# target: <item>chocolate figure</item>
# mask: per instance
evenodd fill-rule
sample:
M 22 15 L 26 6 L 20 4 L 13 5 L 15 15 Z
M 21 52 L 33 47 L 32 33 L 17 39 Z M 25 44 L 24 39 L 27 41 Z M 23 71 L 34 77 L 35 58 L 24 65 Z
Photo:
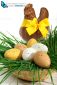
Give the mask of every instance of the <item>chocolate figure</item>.
M 32 38 L 38 39 L 38 38 L 42 37 L 42 35 L 40 31 L 38 30 L 33 34 L 29 36 L 29 35 L 26 30 L 26 27 L 21 27 L 19 32 L 21 37 L 25 40 L 27 41 Z M 36 18 L 35 10 L 34 9 L 32 5 L 33 4 L 27 4 L 25 8 L 24 9 L 24 19 L 33 20 L 33 18 Z M 43 7 L 42 9 L 41 7 L 40 13 L 38 18 L 38 22 L 46 18 L 48 18 L 49 14 L 47 9 Z

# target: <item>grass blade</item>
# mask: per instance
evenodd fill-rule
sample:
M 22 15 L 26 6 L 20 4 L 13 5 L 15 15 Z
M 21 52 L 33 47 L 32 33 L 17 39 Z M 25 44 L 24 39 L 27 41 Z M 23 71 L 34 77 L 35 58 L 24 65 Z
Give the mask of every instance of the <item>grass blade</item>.
M 4 46 L 0 44 L 0 53 L 1 51 L 4 52 L 9 49 L 10 49 L 10 47 Z
M 48 69 L 48 72 L 50 76 L 52 84 L 54 85 L 53 79 L 52 76 L 51 71 L 52 70 Z
M 37 68 L 38 72 L 38 77 L 39 81 L 38 79 L 39 85 L 41 85 L 40 81 L 41 83 L 40 78 L 40 72 L 39 68 Z
M 2 80 L 1 79 L 0 84 L 4 82 L 8 77 L 12 75 L 12 73 L 18 68 L 13 68 L 9 69 L 9 70 Z
M 36 84 L 35 83 L 35 70 L 33 70 L 33 78 L 32 85 Z

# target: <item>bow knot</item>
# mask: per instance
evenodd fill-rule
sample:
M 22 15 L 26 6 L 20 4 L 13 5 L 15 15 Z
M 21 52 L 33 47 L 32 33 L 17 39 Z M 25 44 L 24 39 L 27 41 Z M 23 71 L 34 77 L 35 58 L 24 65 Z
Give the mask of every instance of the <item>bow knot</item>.
M 46 37 L 48 33 L 48 30 L 45 28 L 50 25 L 49 24 L 48 18 L 46 18 L 42 20 L 38 23 L 38 22 L 37 18 L 35 18 L 32 20 L 24 19 L 22 26 L 22 27 L 26 27 L 26 30 L 29 35 L 30 36 L 36 32 L 38 29 L 40 31 L 43 37 Z

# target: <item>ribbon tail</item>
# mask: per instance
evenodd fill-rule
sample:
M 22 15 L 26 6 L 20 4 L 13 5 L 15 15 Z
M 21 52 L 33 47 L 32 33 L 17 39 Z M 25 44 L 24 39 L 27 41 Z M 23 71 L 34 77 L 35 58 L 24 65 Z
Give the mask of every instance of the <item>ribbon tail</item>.
M 47 31 L 46 27 L 41 26 L 39 29 L 44 39 L 45 38 L 46 38 L 48 33 L 48 29 Z

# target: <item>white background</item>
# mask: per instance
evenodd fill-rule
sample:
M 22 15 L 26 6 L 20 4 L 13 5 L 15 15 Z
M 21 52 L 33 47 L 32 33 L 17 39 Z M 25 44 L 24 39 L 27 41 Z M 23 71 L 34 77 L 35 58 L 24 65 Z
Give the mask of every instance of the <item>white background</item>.
M 4 8 L 0 7 L 0 31 L 5 32 L 9 32 L 13 34 L 15 36 L 19 38 L 19 29 L 23 20 L 24 16 L 23 13 L 25 12 L 23 11 L 24 7 L 12 7 Z M 25 3 L 25 5 L 28 3 L 32 3 L 36 13 L 37 18 L 39 16 L 40 8 L 42 7 L 46 7 L 49 11 L 49 16 L 50 22 L 53 28 L 57 25 L 57 1 L 56 3 L 57 0 L 2 0 L 6 3 Z
M 24 7 L 14 7 L 2 8 L 0 5 L 0 31 L 4 32 L 4 33 L 8 32 L 12 34 L 20 39 L 21 39 L 19 35 L 19 29 L 23 20 L 24 16 L 23 14 L 24 10 L 23 12 Z M 7 3 L 23 3 L 27 4 L 28 3 L 32 3 L 36 13 L 37 17 L 39 16 L 40 8 L 42 7 L 46 7 L 49 11 L 49 16 L 50 22 L 52 26 L 52 29 L 54 29 L 54 28 L 57 24 L 57 0 L 2 0 L 5 1 Z M 3 85 L 10 85 L 16 85 L 16 81 L 15 83 L 15 81 L 14 80 L 12 77 L 8 79 Z M 22 83 L 24 84 L 19 83 L 19 85 L 28 85 L 30 84 L 26 84 Z M 10 80 L 11 82 L 13 79 L 14 82 L 12 83 L 12 84 L 10 84 Z M 42 84 L 45 85 L 51 85 L 49 84 Z M 55 80 L 57 79 L 53 80 L 56 82 Z M 56 78 L 55 76 L 54 78 Z

